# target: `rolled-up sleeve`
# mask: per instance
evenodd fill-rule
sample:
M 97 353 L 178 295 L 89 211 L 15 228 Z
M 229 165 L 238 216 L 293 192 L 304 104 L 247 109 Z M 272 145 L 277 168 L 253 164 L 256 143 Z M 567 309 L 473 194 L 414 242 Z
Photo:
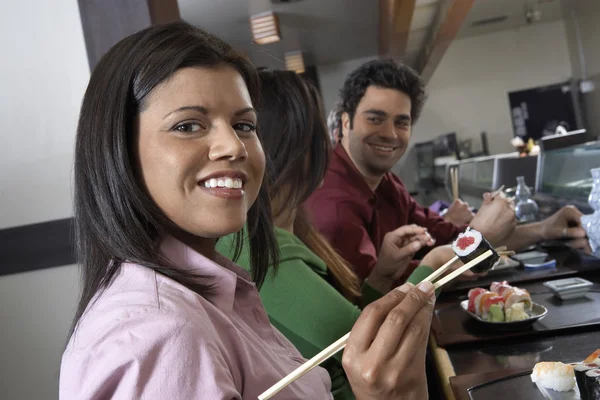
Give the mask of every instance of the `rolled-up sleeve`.
M 94 333 L 92 327 L 80 332 L 76 332 L 64 354 L 61 369 L 59 396 L 61 400 L 98 400 L 111 399 L 121 400 L 141 399 L 208 399 L 223 400 L 242 399 L 235 385 L 230 366 L 217 345 L 209 339 L 215 337 L 215 333 L 209 332 L 210 328 L 183 319 L 179 319 L 159 311 L 155 315 L 142 313 L 137 316 L 129 316 L 110 324 L 112 328 Z

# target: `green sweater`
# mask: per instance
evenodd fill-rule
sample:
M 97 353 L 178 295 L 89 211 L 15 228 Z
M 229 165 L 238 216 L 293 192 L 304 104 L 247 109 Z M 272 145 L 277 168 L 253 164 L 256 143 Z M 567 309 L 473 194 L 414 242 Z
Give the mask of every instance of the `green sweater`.
M 310 358 L 350 331 L 362 311 L 340 294 L 328 281 L 328 269 L 324 262 L 293 234 L 280 228 L 275 229 L 280 251 L 280 264 L 274 277 L 270 273 L 259 291 L 272 324 L 290 340 L 305 358 Z M 326 361 L 323 365 L 329 372 L 332 382 L 332 392 L 336 400 L 355 399 L 342 367 L 340 353 Z M 234 235 L 230 235 L 219 240 L 217 244 L 217 251 L 229 258 L 233 257 L 235 246 Z M 250 272 L 249 241 L 244 239 L 244 247 L 237 262 L 240 266 Z M 433 271 L 430 267 L 419 266 L 408 279 L 412 283 L 418 283 Z M 365 283 L 362 288 L 363 300 L 367 304 L 383 296 Z

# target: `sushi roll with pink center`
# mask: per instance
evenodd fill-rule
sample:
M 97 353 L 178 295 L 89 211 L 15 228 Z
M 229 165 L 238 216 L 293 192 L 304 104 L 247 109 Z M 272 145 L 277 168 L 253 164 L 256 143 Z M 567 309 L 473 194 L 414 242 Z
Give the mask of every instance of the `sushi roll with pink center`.
M 470 269 L 475 273 L 483 273 L 488 271 L 494 267 L 499 262 L 500 258 L 495 250 L 483 236 L 479 231 L 468 227 L 467 230 L 459 235 L 452 244 L 452 248 L 455 253 L 464 264 L 468 263 L 488 250 L 492 250 L 492 255 Z

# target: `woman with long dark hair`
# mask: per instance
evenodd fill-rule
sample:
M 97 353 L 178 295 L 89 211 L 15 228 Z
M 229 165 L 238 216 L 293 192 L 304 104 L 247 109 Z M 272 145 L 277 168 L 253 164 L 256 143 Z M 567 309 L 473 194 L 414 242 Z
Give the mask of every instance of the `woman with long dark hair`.
M 364 284 L 360 285 L 357 277 L 350 266 L 315 229 L 302 205 L 319 186 L 326 172 L 331 145 L 323 116 L 319 94 L 315 87 L 294 72 L 262 70 L 259 74 L 261 85 L 261 100 L 258 120 L 262 143 L 268 160 L 267 175 L 275 226 L 275 232 L 279 247 L 279 263 L 271 266 L 278 271 L 267 278 L 260 290 L 261 297 L 272 323 L 309 359 L 350 330 L 360 316 L 360 306 L 370 303 L 389 291 L 402 268 L 410 262 L 415 252 L 433 242 L 424 228 L 413 226 L 403 227 L 398 235 L 401 239 L 396 243 L 404 257 L 395 264 L 396 270 L 383 270 L 375 268 Z M 343 369 L 341 354 L 323 363 L 332 378 L 332 392 L 336 400 L 354 399 L 353 391 Z M 415 285 L 454 255 L 447 247 L 433 250 L 408 280 Z M 233 235 L 218 241 L 217 250 L 234 260 L 247 270 L 251 271 L 250 247 L 245 245 L 240 252 Z
M 253 64 L 221 40 L 186 23 L 152 27 L 121 40 L 102 59 L 93 71 L 82 105 L 75 148 L 75 212 L 77 247 L 83 274 L 83 291 L 73 330 L 61 362 L 60 399 L 208 399 L 212 400 L 253 399 L 305 361 L 291 343 L 271 325 L 256 289 L 264 282 L 269 264 L 278 264 L 267 189 L 263 184 L 265 158 L 257 131 L 257 116 L 254 108 L 259 96 L 259 82 Z M 345 351 L 346 371 L 357 397 L 374 399 L 425 398 L 426 390 L 424 371 L 419 367 L 400 377 L 394 372 L 416 362 L 421 367 L 427 342 L 425 332 L 432 314 L 432 285 L 423 285 L 421 290 L 407 286 L 383 298 L 354 325 Z M 277 399 L 330 399 L 330 380 L 326 371 L 318 367 L 280 392 Z M 221 237 L 241 230 L 245 224 L 248 228 L 248 243 L 252 276 L 216 252 L 215 243 Z M 407 323 L 422 329 L 407 329 Z

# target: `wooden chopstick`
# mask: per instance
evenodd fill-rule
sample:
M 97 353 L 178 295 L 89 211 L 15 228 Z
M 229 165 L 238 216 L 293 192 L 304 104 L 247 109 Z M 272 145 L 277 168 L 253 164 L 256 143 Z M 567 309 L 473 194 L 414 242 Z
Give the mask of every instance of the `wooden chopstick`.
M 451 169 L 451 179 L 453 196 L 453 200 L 455 201 L 459 199 L 459 191 L 458 184 L 459 186 L 458 179 L 458 169 L 459 168 L 455 167 Z
M 505 187 L 505 185 L 502 185 L 499 189 L 492 193 L 492 199 L 493 199 L 502 192 Z
M 454 271 L 438 281 L 434 284 L 434 288 L 437 290 L 445 284 L 468 270 L 477 264 L 488 258 L 493 254 L 491 250 L 488 250 L 482 254 L 474 259 L 463 266 Z
M 441 267 L 425 278 L 423 281 L 427 281 L 431 282 L 439 276 L 443 274 L 451 265 L 459 259 L 459 257 L 455 256 L 445 264 Z
M 258 396 L 258 400 L 265 400 L 269 399 L 290 384 L 310 371 L 321 363 L 329 358 L 344 348 L 351 332 L 349 332 L 332 344 L 296 369 L 260 395 Z
M 497 252 L 499 256 L 511 256 L 516 254 L 515 251 L 499 251 Z
M 348 333 L 342 337 L 293 371 L 259 396 L 257 400 L 268 400 L 287 386 L 344 348 L 351 333 Z M 454 271 L 434 284 L 436 290 L 456 277 L 492 255 L 492 251 L 488 250 L 482 254 L 466 264 L 462 267 Z M 442 267 L 447 269 L 458 257 L 455 257 Z M 430 278 L 435 272 L 423 280 L 431 281 Z

